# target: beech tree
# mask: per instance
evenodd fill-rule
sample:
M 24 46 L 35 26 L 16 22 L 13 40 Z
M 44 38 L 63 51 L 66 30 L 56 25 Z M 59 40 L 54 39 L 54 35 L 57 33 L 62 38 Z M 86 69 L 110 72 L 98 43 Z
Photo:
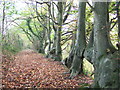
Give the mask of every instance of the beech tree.
M 107 8 L 108 10 L 108 3 L 106 2 L 95 2 L 94 11 L 94 16 L 95 14 L 94 21 L 94 45 L 93 56 L 93 60 L 95 71 L 95 78 L 94 87 L 107 88 L 118 88 L 119 84 L 120 84 L 119 81 L 119 69 L 118 67 L 120 63 L 117 62 L 120 62 L 116 59 L 120 57 L 120 56 L 117 50 L 111 48 L 109 38 L 109 28 L 107 18 L 108 18 L 107 14 L 108 16 Z
M 62 53 L 61 46 L 61 42 L 60 44 L 61 40 L 61 33 L 63 22 L 63 2 L 58 2 L 58 13 L 57 22 L 58 22 L 56 34 L 56 54 L 55 52 L 56 56 L 56 59 L 59 61 L 61 61 L 62 55 L 61 51 Z
M 109 3 L 107 2 L 96 2 L 94 3 L 94 7 L 90 6 L 93 9 L 94 13 L 94 26 L 90 36 L 89 41 L 87 45 L 88 46 L 84 46 L 86 45 L 85 34 L 85 17 L 84 19 L 85 13 L 85 4 L 84 2 L 80 2 L 79 4 L 79 17 L 77 17 L 81 19 L 78 19 L 78 27 L 76 35 L 76 39 L 77 39 L 75 43 L 74 51 L 73 52 L 75 53 L 71 54 L 74 56 L 69 56 L 72 58 L 68 58 L 68 60 L 73 59 L 72 64 L 70 70 L 71 70 L 70 74 L 71 72 L 70 78 L 76 76 L 80 71 L 81 73 L 82 67 L 82 63 L 83 58 L 85 58 L 92 64 L 93 64 L 95 70 L 94 79 L 94 83 L 92 87 L 97 88 L 118 88 L 120 84 L 119 79 L 119 67 L 120 63 L 119 60 L 120 54 L 118 50 L 112 45 L 110 37 L 110 29 L 109 12 Z M 81 14 L 80 11 L 84 10 L 83 11 Z M 117 46 L 119 47 L 118 43 Z M 83 8 L 82 6 L 83 4 Z M 84 57 L 83 55 L 84 53 Z
M 82 73 L 83 71 L 83 57 L 84 59 L 83 55 L 86 45 L 85 29 L 85 14 L 86 2 L 81 2 L 80 0 L 79 5 L 79 7 L 78 18 L 79 16 L 78 21 L 78 26 L 76 36 L 76 40 L 74 50 L 73 60 L 70 70 L 71 70 L 71 74 L 70 78 L 74 77 L 75 76 L 79 73 Z

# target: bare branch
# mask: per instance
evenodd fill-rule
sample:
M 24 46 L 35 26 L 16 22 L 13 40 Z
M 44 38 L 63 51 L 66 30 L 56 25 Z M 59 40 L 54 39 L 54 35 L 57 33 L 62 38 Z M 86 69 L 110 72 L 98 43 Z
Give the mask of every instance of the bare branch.
M 92 10 L 94 10 L 94 7 L 88 2 L 86 3 L 89 5 Z
M 77 21 L 78 20 L 72 20 L 68 22 L 63 24 L 64 25 Z
M 21 26 L 16 22 L 13 22 L 22 29 L 26 34 L 26 35 L 31 42 L 33 43 L 34 39 L 32 35 Z M 31 38 L 32 38 L 32 39 L 31 40 Z
M 110 31 L 114 28 L 117 23 L 116 21 L 114 24 L 110 29 Z

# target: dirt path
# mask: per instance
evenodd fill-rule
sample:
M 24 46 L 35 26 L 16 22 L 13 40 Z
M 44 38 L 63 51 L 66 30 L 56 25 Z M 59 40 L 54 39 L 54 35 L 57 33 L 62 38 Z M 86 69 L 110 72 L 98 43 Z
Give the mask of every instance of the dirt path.
M 52 61 L 51 59 L 45 59 L 43 55 L 36 53 L 31 50 L 24 50 L 16 55 L 14 62 L 10 62 L 12 63 L 5 67 L 9 69 L 3 72 L 7 74 L 4 74 L 3 81 L 3 87 L 6 88 L 34 88 L 32 87 L 41 88 L 75 88 L 80 87 L 81 83 L 90 83 L 93 81 L 90 78 L 83 75 L 80 75 L 71 80 L 69 79 L 64 79 L 64 78 L 69 76 L 69 74 L 62 74 L 67 71 L 68 71 L 61 63 L 56 61 Z

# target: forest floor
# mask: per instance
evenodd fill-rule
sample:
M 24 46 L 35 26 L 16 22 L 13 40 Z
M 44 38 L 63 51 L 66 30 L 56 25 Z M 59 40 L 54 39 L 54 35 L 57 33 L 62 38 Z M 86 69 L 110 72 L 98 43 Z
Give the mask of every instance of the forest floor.
M 3 75 L 2 82 L 3 88 L 77 88 L 81 87 L 83 83 L 87 83 L 90 84 L 94 81 L 91 78 L 82 74 L 77 76 L 73 79 L 66 79 L 64 78 L 69 77 L 69 74 L 63 74 L 63 73 L 68 71 L 68 69 L 63 65 L 59 62 L 58 61 L 54 61 L 51 59 L 45 58 L 44 55 L 40 54 L 37 53 L 31 50 L 24 50 L 15 55 L 14 60 L 8 60 L 4 55 L 3 58 L 3 66 L 2 64 L 3 69 L 3 71 L 2 69 Z

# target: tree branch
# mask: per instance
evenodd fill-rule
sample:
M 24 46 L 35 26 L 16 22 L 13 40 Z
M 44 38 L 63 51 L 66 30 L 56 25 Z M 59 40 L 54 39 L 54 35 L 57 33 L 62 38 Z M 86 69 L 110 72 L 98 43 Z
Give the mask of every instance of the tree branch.
M 88 2 L 86 3 L 89 5 L 92 10 L 94 10 L 94 7 Z
M 17 22 L 14 22 L 16 25 L 19 26 L 25 33 L 28 38 L 33 43 L 34 40 L 33 36 L 22 27 Z M 32 38 L 33 40 L 30 39 Z M 28 36 L 28 35 L 30 35 Z M 30 38 L 30 37 L 32 37 Z M 29 37 L 30 36 L 30 37 Z
M 67 12 L 66 10 L 67 14 L 64 16 L 63 23 L 67 20 L 67 19 L 69 15 L 69 13 L 71 9 L 71 4 L 70 2 Z

